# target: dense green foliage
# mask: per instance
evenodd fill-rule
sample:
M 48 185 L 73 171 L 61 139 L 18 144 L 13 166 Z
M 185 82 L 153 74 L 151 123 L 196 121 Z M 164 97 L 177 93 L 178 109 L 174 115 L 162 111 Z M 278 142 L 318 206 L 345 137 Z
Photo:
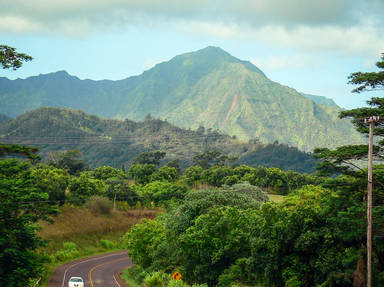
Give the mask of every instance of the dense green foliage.
M 252 203 L 248 193 L 238 193 L 245 188 L 234 185 L 232 190 L 220 190 L 198 191 L 187 194 L 183 203 L 155 221 L 150 220 L 136 226 L 134 230 L 141 230 L 127 233 L 125 240 L 135 263 L 145 260 L 145 265 L 141 265 L 147 272 L 160 271 L 171 273 L 178 269 L 188 283 L 206 283 L 210 286 L 229 286 L 240 284 L 247 286 L 306 286 L 352 286 L 353 282 L 358 283 L 360 278 L 364 278 L 363 256 L 366 227 L 364 215 L 363 193 L 366 182 L 346 175 L 322 183 L 332 189 L 316 186 L 307 186 L 291 194 L 281 203 L 268 203 L 261 205 L 256 201 Z M 375 272 L 375 287 L 384 284 L 382 276 L 384 271 L 381 262 L 384 250 L 379 238 L 375 238 L 374 264 Z M 382 231 L 378 222 L 375 226 L 376 232 Z M 376 204 L 384 204 L 382 199 L 376 199 Z M 140 252 L 145 245 L 150 252 Z M 382 212 L 377 211 L 376 216 L 381 216 Z M 377 192 L 383 195 L 384 189 Z M 144 243 L 140 238 L 146 238 Z
M 312 184 L 320 184 L 324 179 L 314 175 L 303 174 L 291 171 L 283 171 L 277 168 L 268 168 L 262 167 L 254 168 L 244 165 L 242 165 L 234 168 L 226 166 L 214 166 L 208 169 L 204 169 L 199 166 L 193 166 L 186 169 L 183 177 L 189 185 L 210 184 L 208 185 L 219 187 L 223 185 L 228 185 L 230 186 L 237 183 L 248 182 L 255 186 L 261 187 L 271 192 L 281 194 L 286 194 L 305 185 Z
M 39 164 L 31 171 L 32 175 L 36 180 L 36 187 L 43 192 L 49 194 L 49 200 L 57 201 L 63 204 L 66 198 L 65 192 L 68 185 L 70 176 L 67 171 L 62 169 L 50 167 L 43 164 Z
M 259 208 L 262 202 L 268 201 L 268 197 L 261 191 L 248 184 L 217 190 L 207 190 L 193 191 L 188 193 L 181 204 L 173 208 L 167 215 L 160 217 L 155 221 L 149 220 L 137 225 L 127 234 L 125 239 L 130 255 L 135 262 L 145 262 L 141 266 L 145 268 L 170 271 L 179 270 L 187 281 L 198 282 L 214 283 L 222 272 L 239 258 L 248 254 L 249 246 L 243 243 L 248 242 L 250 224 L 252 216 L 252 210 Z
M 5 145 L 0 143 L 0 155 L 1 157 L 6 156 L 14 156 L 25 157 L 33 160 L 37 160 L 41 158 L 37 155 L 38 149 L 34 147 L 27 147 L 14 144 L 9 145 Z
M 340 120 L 337 115 L 341 108 L 316 103 L 293 89 L 279 84 L 268 79 L 263 72 L 249 62 L 239 60 L 218 47 L 208 47 L 198 51 L 177 56 L 167 62 L 161 63 L 140 75 L 117 81 L 101 81 L 81 80 L 63 71 L 29 78 L 24 80 L 10 80 L 0 77 L 0 112 L 11 117 L 16 117 L 27 111 L 44 106 L 69 107 L 111 118 L 127 118 L 133 120 L 143 120 L 148 113 L 182 127 L 196 129 L 200 126 L 216 129 L 243 140 L 258 138 L 263 142 L 272 143 L 276 141 L 297 147 L 301 150 L 310 151 L 319 146 L 332 148 L 344 144 L 361 142 L 361 137 L 353 129 L 348 120 Z
M 29 162 L 22 162 L 15 159 L 5 159 L 0 161 L 0 270 L 0 286 L 5 287 L 23 287 L 28 286 L 32 278 L 38 278 L 43 271 L 43 263 L 48 259 L 35 250 L 44 245 L 42 239 L 35 234 L 38 228 L 37 222 L 42 219 L 46 219 L 48 214 L 54 211 L 47 203 L 49 195 L 45 190 L 39 190 L 36 186 L 36 179 L 33 175 Z
M 296 148 L 275 144 L 262 144 L 256 141 L 241 142 L 217 131 L 201 128 L 195 131 L 182 129 L 167 122 L 148 117 L 144 122 L 109 120 L 69 109 L 43 108 L 25 114 L 0 126 L 0 141 L 8 143 L 14 143 L 34 145 L 40 147 L 40 154 L 54 165 L 62 168 L 70 158 L 79 158 L 79 152 L 65 152 L 65 150 L 80 150 L 87 165 L 94 168 L 106 164 L 120 169 L 124 164 L 127 168 L 142 152 L 142 158 L 137 158 L 137 163 L 157 164 L 170 162 L 176 168 L 180 167 L 184 168 L 192 165 L 194 157 L 206 151 L 221 150 L 221 156 L 229 157 L 223 161 L 227 163 L 235 157 L 239 157 L 238 162 L 254 166 L 262 165 L 267 167 L 271 166 L 303 172 L 313 172 L 316 161 L 311 155 L 301 152 Z M 80 160 L 71 167 L 66 167 L 72 174 L 83 168 L 83 164 Z
M 67 151 L 63 151 L 53 152 L 48 155 L 47 163 L 57 168 L 63 169 L 67 171 L 68 173 L 73 175 L 78 173 L 85 169 L 85 164 L 82 159 L 82 155 L 79 150 L 69 150 Z

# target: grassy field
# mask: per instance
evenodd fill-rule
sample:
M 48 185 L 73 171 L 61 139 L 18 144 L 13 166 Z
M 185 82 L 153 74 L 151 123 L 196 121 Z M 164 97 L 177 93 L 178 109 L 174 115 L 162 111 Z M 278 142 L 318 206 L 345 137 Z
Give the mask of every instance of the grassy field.
M 41 222 L 42 229 L 39 234 L 44 238 L 48 240 L 48 245 L 41 251 L 48 254 L 52 260 L 47 266 L 47 273 L 41 285 L 46 286 L 49 277 L 56 267 L 64 263 L 75 259 L 98 254 L 111 251 L 115 251 L 124 249 L 119 240 L 133 225 L 139 222 L 144 218 L 154 218 L 159 211 L 153 210 L 124 210 L 110 211 L 110 213 L 102 214 L 91 212 L 88 208 L 84 207 L 64 206 L 56 217 L 53 218 L 53 223 L 45 222 Z M 76 248 L 68 251 L 65 246 L 69 242 Z M 64 253 L 64 256 L 59 256 L 60 253 Z

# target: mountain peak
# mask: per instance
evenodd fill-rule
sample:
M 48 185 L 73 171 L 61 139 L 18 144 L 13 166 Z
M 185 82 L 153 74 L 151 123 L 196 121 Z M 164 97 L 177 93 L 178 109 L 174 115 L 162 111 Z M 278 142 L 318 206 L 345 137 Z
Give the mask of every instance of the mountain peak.
M 234 57 L 227 52 L 221 48 L 216 46 L 207 46 L 207 47 L 196 51 L 195 53 L 201 53 L 214 54 L 218 55 Z
M 173 58 L 171 61 L 173 60 L 176 62 L 183 62 L 184 64 L 201 66 L 202 65 L 206 67 L 209 66 L 211 68 L 224 63 L 238 63 L 244 65 L 244 67 L 265 77 L 267 76 L 257 67 L 248 61 L 241 60 L 233 56 L 229 53 L 221 48 L 216 46 L 208 46 L 204 48 L 193 52 L 181 54 Z

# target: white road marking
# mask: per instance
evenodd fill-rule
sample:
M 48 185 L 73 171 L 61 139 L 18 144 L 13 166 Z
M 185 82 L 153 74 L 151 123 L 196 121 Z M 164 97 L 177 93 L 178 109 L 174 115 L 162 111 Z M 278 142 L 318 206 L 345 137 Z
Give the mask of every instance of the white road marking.
M 116 279 L 115 274 L 113 274 L 114 281 L 115 281 L 118 287 L 121 287 L 117 280 Z

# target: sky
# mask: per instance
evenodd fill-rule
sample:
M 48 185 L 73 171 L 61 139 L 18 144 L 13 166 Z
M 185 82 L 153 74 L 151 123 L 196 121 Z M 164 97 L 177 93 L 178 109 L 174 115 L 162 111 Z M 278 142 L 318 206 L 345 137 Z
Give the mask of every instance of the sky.
M 0 44 L 16 47 L 17 51 L 29 54 L 34 58 L 32 62 L 27 62 L 19 70 L 0 70 L 0 76 L 11 79 L 22 78 L 63 70 L 82 79 L 100 80 L 105 79 L 117 80 L 140 74 L 160 62 L 169 60 L 176 55 L 201 49 L 210 46 L 218 46 L 239 59 L 250 61 L 258 67 L 272 80 L 291 87 L 301 92 L 330 97 L 340 106 L 347 109 L 364 106 L 366 101 L 373 96 L 384 96 L 383 91 L 354 94 L 350 92 L 354 87 L 348 84 L 348 74 L 359 71 L 377 71 L 375 65 L 384 51 L 384 0 L 187 0 L 0 0 Z

